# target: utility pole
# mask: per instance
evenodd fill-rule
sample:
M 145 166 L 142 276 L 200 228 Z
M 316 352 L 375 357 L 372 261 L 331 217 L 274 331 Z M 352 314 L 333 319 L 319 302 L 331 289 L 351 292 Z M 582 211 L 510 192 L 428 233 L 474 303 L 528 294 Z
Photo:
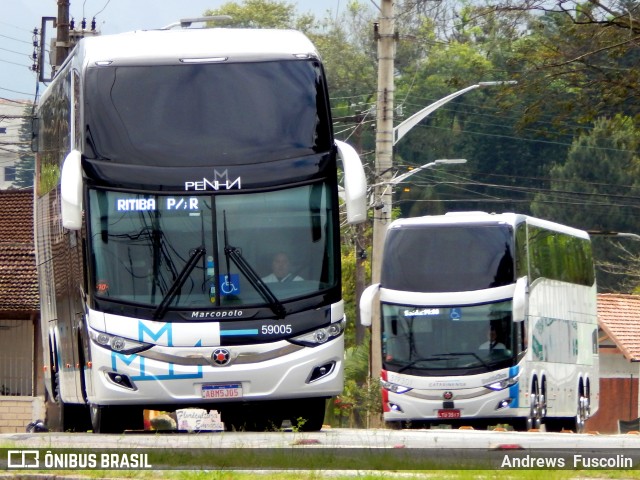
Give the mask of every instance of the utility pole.
M 355 336 L 355 345 L 359 346 L 363 344 L 366 336 L 366 327 L 360 322 L 359 299 L 366 286 L 366 282 L 365 267 L 367 258 L 364 246 L 366 242 L 365 237 L 366 222 L 355 225 L 354 241 L 355 245 L 355 299 L 356 313 Z M 358 153 L 362 153 L 362 138 L 363 122 L 366 116 L 362 111 L 358 110 L 352 120 L 356 123 L 356 127 L 353 134 L 355 148 Z
M 69 41 L 70 37 L 70 26 L 69 22 L 70 10 L 70 4 L 69 0 L 57 0 L 58 11 L 57 19 L 56 52 L 55 71 L 62 65 L 68 54 L 70 45 Z
M 393 155 L 393 123 L 394 101 L 394 65 L 396 36 L 395 31 L 394 6 L 394 0 L 381 0 L 380 17 L 375 31 L 378 48 L 378 75 L 375 174 L 374 183 L 378 185 L 374 189 L 375 204 L 373 222 L 372 267 L 372 283 L 380 283 L 382 251 L 387 226 L 391 220 L 392 200 L 392 190 L 384 184 L 392 179 Z M 371 378 L 375 379 L 379 377 L 382 368 L 381 351 L 381 329 L 379 312 L 373 314 L 371 335 L 370 370 Z

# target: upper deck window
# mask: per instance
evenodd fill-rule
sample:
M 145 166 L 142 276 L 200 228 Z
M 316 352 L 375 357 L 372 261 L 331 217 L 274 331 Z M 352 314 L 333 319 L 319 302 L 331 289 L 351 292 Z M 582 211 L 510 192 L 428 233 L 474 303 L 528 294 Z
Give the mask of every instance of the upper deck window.
M 437 226 L 391 229 L 387 235 L 382 272 L 382 284 L 385 288 L 416 292 L 446 292 L 478 290 L 511 284 L 515 281 L 512 230 L 506 225 L 463 225 L 459 226 Z
M 317 59 L 257 62 L 138 66 L 112 66 L 91 68 L 87 70 L 85 88 L 85 155 L 89 158 L 129 164 L 163 166 L 206 166 L 214 164 L 230 165 L 249 164 L 296 157 L 328 151 L 331 147 L 330 118 L 322 68 Z

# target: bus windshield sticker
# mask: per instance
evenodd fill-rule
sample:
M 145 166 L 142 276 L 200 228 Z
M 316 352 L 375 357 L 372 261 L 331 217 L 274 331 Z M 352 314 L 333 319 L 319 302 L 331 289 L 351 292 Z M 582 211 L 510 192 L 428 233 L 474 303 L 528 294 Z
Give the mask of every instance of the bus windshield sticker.
M 149 198 L 116 198 L 115 210 L 119 212 L 132 212 L 166 210 L 167 211 L 183 211 L 196 212 L 200 211 L 199 199 L 196 197 L 169 196 L 171 197 Z
M 440 309 L 438 308 L 422 308 L 424 309 L 405 310 L 404 312 L 404 316 L 407 317 L 412 316 L 410 317 L 417 316 L 430 316 L 439 315 L 440 313 Z
M 222 296 L 236 295 L 240 294 L 240 274 L 219 274 L 219 291 Z

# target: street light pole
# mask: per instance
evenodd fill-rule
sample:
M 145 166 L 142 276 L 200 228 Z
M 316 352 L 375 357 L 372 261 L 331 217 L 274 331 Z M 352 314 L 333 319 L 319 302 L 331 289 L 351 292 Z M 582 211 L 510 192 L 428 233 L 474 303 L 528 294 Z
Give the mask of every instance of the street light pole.
M 407 178 L 423 170 L 431 168 L 438 165 L 449 164 L 463 164 L 468 161 L 465 159 L 439 159 L 421 166 L 411 170 L 405 173 L 393 178 L 389 183 L 395 185 L 403 181 Z
M 488 81 L 486 82 L 480 82 L 453 93 L 429 105 L 416 113 L 401 123 L 396 127 L 393 130 L 394 137 L 393 144 L 394 145 L 410 130 L 422 120 L 434 111 L 455 98 L 474 89 L 490 86 L 516 84 L 518 81 Z
M 463 164 L 468 161 L 465 159 L 439 159 L 434 161 L 413 169 L 398 176 L 395 176 L 388 181 L 383 182 L 369 186 L 373 189 L 380 186 L 385 186 L 382 195 L 386 195 L 388 193 L 392 195 L 393 191 L 389 188 L 404 181 L 409 177 L 419 172 L 439 165 L 454 164 Z M 374 207 L 374 209 L 382 209 L 384 206 L 381 200 L 376 201 L 371 202 L 370 207 Z

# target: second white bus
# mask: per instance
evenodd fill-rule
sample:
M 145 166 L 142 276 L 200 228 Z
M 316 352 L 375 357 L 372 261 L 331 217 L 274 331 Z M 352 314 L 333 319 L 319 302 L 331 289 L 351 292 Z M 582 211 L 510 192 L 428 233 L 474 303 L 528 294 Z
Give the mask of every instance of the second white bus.
M 509 424 L 519 430 L 538 428 L 544 423 L 548 432 L 566 429 L 582 432 L 586 419 L 597 410 L 599 393 L 597 333 L 596 286 L 590 240 L 586 232 L 540 219 L 512 213 L 496 214 L 471 212 L 398 220 L 390 225 L 385 242 L 380 283 L 367 288 L 361 298 L 362 323 L 371 325 L 374 300 L 379 297 L 382 344 L 382 392 L 384 420 L 393 427 L 413 424 L 445 424 L 483 426 Z

